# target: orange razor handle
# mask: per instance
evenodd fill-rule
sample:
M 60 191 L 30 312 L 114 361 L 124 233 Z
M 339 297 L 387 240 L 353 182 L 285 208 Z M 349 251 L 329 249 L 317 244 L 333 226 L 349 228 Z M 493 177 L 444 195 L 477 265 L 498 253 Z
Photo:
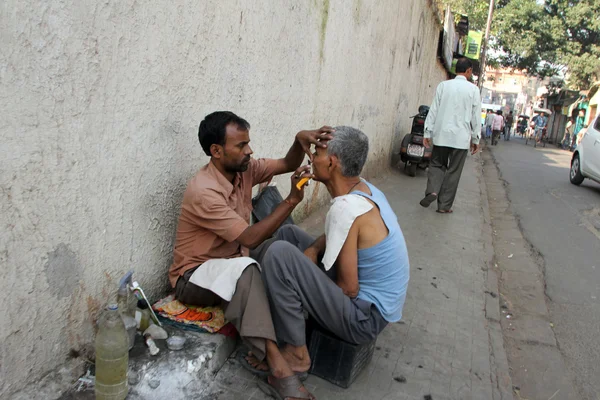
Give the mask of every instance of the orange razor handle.
M 305 177 L 306 178 L 302 178 L 296 185 L 297 189 L 300 190 L 301 190 L 304 185 L 307 184 L 310 179 Z

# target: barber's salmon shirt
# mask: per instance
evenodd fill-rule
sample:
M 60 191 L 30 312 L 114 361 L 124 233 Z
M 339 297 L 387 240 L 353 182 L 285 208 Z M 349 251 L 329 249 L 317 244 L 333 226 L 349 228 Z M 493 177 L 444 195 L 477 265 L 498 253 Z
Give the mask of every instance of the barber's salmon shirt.
M 197 174 L 189 181 L 185 192 L 179 218 L 174 249 L 174 259 L 169 272 L 169 279 L 172 287 L 176 287 L 177 279 L 190 269 L 194 268 L 211 259 L 225 259 L 248 256 L 250 251 L 235 241 L 249 225 L 252 208 L 252 189 L 254 185 L 268 181 L 273 177 L 277 161 L 273 159 L 252 159 L 247 170 L 236 175 L 232 185 L 211 162 L 201 168 Z

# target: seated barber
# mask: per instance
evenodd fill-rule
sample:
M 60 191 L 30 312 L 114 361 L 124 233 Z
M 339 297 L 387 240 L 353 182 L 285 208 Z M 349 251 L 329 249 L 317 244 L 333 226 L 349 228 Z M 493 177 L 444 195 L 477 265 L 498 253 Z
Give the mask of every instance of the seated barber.
M 251 257 L 257 252 L 261 252 L 261 244 L 274 233 L 303 198 L 303 191 L 296 188 L 298 180 L 309 175 L 307 166 L 299 167 L 306 153 L 310 154 L 311 145 L 324 146 L 332 129 L 327 127 L 316 130 L 299 132 L 284 159 L 252 159 L 248 122 L 230 112 L 216 112 L 206 116 L 199 126 L 199 142 L 210 160 L 189 182 L 184 195 L 174 249 L 174 260 L 169 273 L 170 283 L 175 289 L 177 299 L 186 304 L 208 306 L 225 303 L 225 319 L 233 323 L 245 343 L 259 360 L 266 359 L 272 375 L 272 382 L 291 391 L 295 398 L 312 398 L 295 375 L 275 344 L 276 339 L 269 306 L 259 268 Z M 288 197 L 267 217 L 252 226 L 248 224 L 252 208 L 251 199 L 253 186 L 268 181 L 274 176 L 294 171 L 292 188 Z
M 335 127 L 332 140 L 328 141 L 327 148 L 317 147 L 313 157 L 313 169 L 314 179 L 323 183 L 333 199 L 326 218 L 325 234 L 315 241 L 296 227 L 285 226 L 280 230 L 293 230 L 297 239 L 294 244 L 287 241 L 276 241 L 267 250 L 262 263 L 262 274 L 269 299 L 276 335 L 291 368 L 297 371 L 309 369 L 310 360 L 306 344 L 304 310 L 320 325 L 347 342 L 359 344 L 374 340 L 387 324 L 401 320 L 409 276 L 409 261 L 405 241 L 396 216 L 383 193 L 360 176 L 368 154 L 368 137 L 354 127 Z M 332 281 L 317 264 L 321 256 L 324 269 L 331 273 L 335 267 L 335 276 Z

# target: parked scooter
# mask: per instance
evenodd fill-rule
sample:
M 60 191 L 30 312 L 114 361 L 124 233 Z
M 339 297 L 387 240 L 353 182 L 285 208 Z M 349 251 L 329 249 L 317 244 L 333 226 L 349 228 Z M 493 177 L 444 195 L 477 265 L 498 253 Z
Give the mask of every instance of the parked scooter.
M 418 114 L 411 117 L 413 119 L 410 133 L 403 138 L 400 151 L 401 161 L 405 163 L 405 170 L 409 176 L 413 177 L 416 176 L 417 167 L 424 169 L 428 166 L 432 156 L 432 147 L 425 147 L 423 142 L 424 136 L 424 124 L 429 111 L 429 107 L 425 105 L 420 105 Z

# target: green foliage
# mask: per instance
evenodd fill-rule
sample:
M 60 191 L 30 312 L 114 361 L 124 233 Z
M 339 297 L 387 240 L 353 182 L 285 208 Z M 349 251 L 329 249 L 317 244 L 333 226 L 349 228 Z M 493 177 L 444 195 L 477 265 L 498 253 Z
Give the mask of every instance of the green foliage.
M 567 85 L 571 88 L 588 88 L 595 80 L 600 79 L 600 0 L 496 0 L 490 42 L 493 52 L 488 53 L 488 65 L 509 67 L 514 69 L 527 70 L 529 74 L 544 77 L 552 76 L 566 67 L 568 80 Z M 471 29 L 485 31 L 489 0 L 441 0 L 443 4 L 449 5 L 453 12 L 468 15 Z
M 568 84 L 571 88 L 586 88 L 597 79 L 600 68 L 600 48 L 597 44 L 600 37 L 600 0 L 547 0 L 540 2 L 533 0 L 507 0 L 499 4 L 494 16 L 493 25 L 494 47 L 498 52 L 497 61 L 504 66 L 527 70 L 530 74 L 542 77 L 554 75 L 561 66 L 567 66 Z

